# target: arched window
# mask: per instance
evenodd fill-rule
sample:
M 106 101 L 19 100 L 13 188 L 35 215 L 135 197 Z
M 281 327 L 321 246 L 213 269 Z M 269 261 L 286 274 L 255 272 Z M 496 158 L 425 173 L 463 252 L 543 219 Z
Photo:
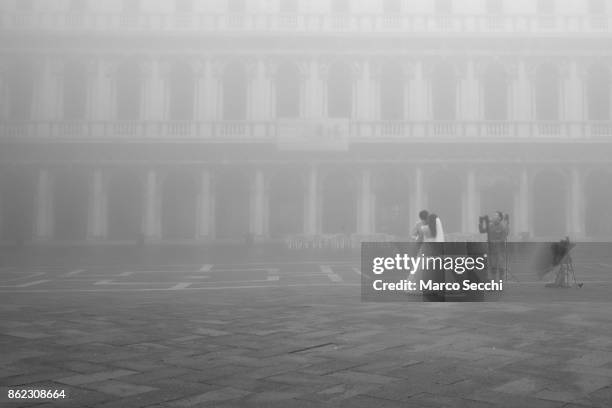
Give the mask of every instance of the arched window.
M 352 85 L 352 78 L 350 66 L 348 64 L 340 63 L 336 63 L 331 66 L 329 70 L 328 87 L 328 116 L 331 118 L 350 118 L 352 115 L 352 100 L 353 96 Z
M 536 116 L 537 120 L 554 121 L 559 119 L 559 110 L 560 90 L 559 73 L 557 67 L 549 64 L 539 66 L 536 72 L 536 85 L 535 89 L 536 95 Z
M 86 118 L 87 95 L 87 74 L 86 67 L 82 64 L 77 62 L 73 62 L 66 65 L 64 70 L 63 93 L 63 111 L 64 119 L 69 120 L 82 120 Z
M 140 118 L 141 108 L 141 93 L 142 89 L 141 76 L 141 72 L 138 64 L 134 61 L 123 63 L 118 69 L 116 84 L 117 88 L 116 93 L 117 119 L 122 120 L 136 120 Z
M 247 116 L 247 77 L 245 67 L 241 64 L 235 63 L 227 66 L 223 76 L 223 118 L 226 120 L 245 120 Z
M 27 61 L 18 61 L 11 66 L 8 75 L 7 88 L 8 86 L 9 120 L 31 120 L 33 103 L 33 95 L 34 89 L 33 85 L 34 79 L 34 69 L 32 64 Z
M 508 115 L 508 96 L 507 75 L 503 66 L 495 64 L 488 67 L 484 73 L 483 83 L 484 109 L 484 115 L 486 120 L 506 120 Z
M 610 93 L 611 89 L 610 82 L 610 70 L 605 66 L 597 63 L 589 68 L 587 76 L 587 93 L 588 115 L 589 120 L 609 120 L 611 107 L 610 102 Z
M 284 64 L 279 66 L 276 77 L 276 113 L 278 118 L 297 118 L 300 114 L 300 81 L 298 68 L 293 64 Z
M 439 64 L 434 69 L 432 75 L 431 89 L 432 93 L 432 107 L 434 120 L 455 120 L 456 116 L 456 102 L 457 94 L 455 73 L 453 67 L 449 64 Z
M 193 119 L 194 105 L 194 90 L 195 86 L 194 82 L 193 73 L 188 64 L 177 64 L 172 67 L 169 76 L 169 84 L 168 88 L 169 94 L 169 118 L 172 120 L 189 120 Z
M 404 119 L 405 106 L 404 89 L 404 82 L 402 69 L 401 65 L 388 63 L 382 66 L 381 73 L 380 105 L 381 111 L 381 120 L 399 120 Z

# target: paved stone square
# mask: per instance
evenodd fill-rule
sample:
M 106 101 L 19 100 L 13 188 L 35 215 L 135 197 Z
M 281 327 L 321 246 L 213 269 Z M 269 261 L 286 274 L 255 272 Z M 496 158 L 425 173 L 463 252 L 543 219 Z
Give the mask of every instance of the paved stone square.
M 369 303 L 361 302 L 359 264 L 349 261 L 265 262 L 188 265 L 129 265 L 19 268 L 6 266 L 0 270 L 0 383 L 4 403 L 9 389 L 37 389 L 66 390 L 66 399 L 12 401 L 8 406 L 73 407 L 525 407 L 612 407 L 612 280 L 607 262 L 582 263 L 579 276 L 586 284 L 582 289 L 547 289 L 521 275 L 512 290 L 530 290 L 545 301 L 532 302 L 462 303 Z M 558 300 L 566 294 L 572 301 Z

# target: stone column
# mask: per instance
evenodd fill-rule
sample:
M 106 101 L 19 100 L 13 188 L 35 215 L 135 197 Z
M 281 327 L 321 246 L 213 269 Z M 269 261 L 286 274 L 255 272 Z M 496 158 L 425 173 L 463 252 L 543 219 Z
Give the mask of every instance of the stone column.
M 360 183 L 358 208 L 357 229 L 358 233 L 364 235 L 370 235 L 373 231 L 373 209 L 372 184 L 371 170 L 365 168 L 361 173 L 361 178 Z
M 318 210 L 319 199 L 318 194 L 318 168 L 313 164 L 308 170 L 306 181 L 306 189 L 304 211 L 304 235 L 315 235 L 319 232 L 317 227 L 319 215 Z
M 422 60 L 415 64 L 415 75 L 410 87 L 412 91 L 410 94 L 413 98 L 409 101 L 411 112 L 410 118 L 417 121 L 424 121 L 431 118 L 431 110 L 428 86 L 426 79 L 424 63 Z
M 161 196 L 159 176 L 156 170 L 151 169 L 147 172 L 145 184 L 145 209 L 144 224 L 143 228 L 145 239 L 149 241 L 153 241 L 161 239 Z
M 327 117 L 328 109 L 328 90 L 327 84 L 328 70 L 329 66 L 328 63 L 320 60 L 315 60 L 312 68 L 313 72 L 311 84 L 313 88 L 311 106 L 311 114 L 316 118 Z
M 258 66 L 259 66 L 257 79 L 259 83 L 257 91 L 253 96 L 253 103 L 259 107 L 258 113 L 255 119 L 264 121 L 272 119 L 275 115 L 275 111 L 274 102 L 275 102 L 274 89 L 275 68 L 272 64 L 262 61 L 258 61 Z
M 200 98 L 203 102 L 203 119 L 208 120 L 219 120 L 222 116 L 222 88 L 221 84 L 222 66 L 221 62 L 217 61 L 208 61 L 204 66 L 204 76 L 200 90 L 201 96 Z
M 527 233 L 530 237 L 532 233 L 530 226 L 530 213 L 531 209 L 529 196 L 530 192 L 529 181 L 529 175 L 527 169 L 524 168 L 520 170 L 519 189 L 517 199 L 515 203 L 514 228 L 517 234 Z
M 260 79 L 263 74 L 259 61 L 247 61 L 246 66 L 247 95 L 246 118 L 248 120 L 257 120 L 261 106 L 261 105 L 267 103 L 257 99 L 263 95 L 259 90 L 260 86 Z
M 567 80 L 567 91 L 565 95 L 565 102 L 566 106 L 565 111 L 565 119 L 572 122 L 569 131 L 570 132 L 569 136 L 578 138 L 583 137 L 583 121 L 585 121 L 587 116 L 586 101 L 586 97 L 584 89 L 584 85 L 585 77 L 580 73 L 579 61 L 571 61 L 569 68 L 569 77 Z
M 299 86 L 300 104 L 299 117 L 304 118 L 309 117 L 311 108 L 310 107 L 312 95 L 312 91 L 310 88 L 309 90 L 312 76 L 311 65 L 310 61 L 302 61 L 299 65 L 299 79 L 300 81 Z M 276 111 L 274 107 L 275 116 L 276 115 Z
M 198 202 L 198 216 L 197 218 L 198 222 L 197 235 L 199 239 L 207 239 L 212 238 L 212 224 L 214 216 L 212 210 L 213 210 L 211 182 L 211 176 L 209 170 L 205 169 L 200 171 Z
M 411 227 L 416 224 L 419 220 L 418 213 L 427 207 L 427 200 L 424 189 L 424 182 L 423 171 L 421 167 L 417 167 L 415 170 L 414 179 L 414 192 L 411 209 L 410 220 L 411 224 L 410 225 Z
M 382 68 L 381 63 L 375 63 L 369 62 L 368 72 L 366 78 L 369 82 L 368 107 L 369 113 L 368 120 L 380 121 L 382 117 L 381 103 L 382 85 L 382 77 L 381 72 Z M 405 106 L 410 104 L 408 101 Z
M 533 106 L 534 99 L 533 88 L 533 81 L 530 81 L 530 77 L 527 65 L 525 61 L 521 60 L 518 65 L 518 77 L 515 86 L 515 92 L 512 93 L 514 97 L 513 106 L 514 117 L 513 119 L 519 122 L 530 122 L 535 118 L 535 114 Z M 531 124 L 527 123 L 523 123 L 518 126 L 519 133 L 518 137 L 528 137 L 530 134 Z
M 372 119 L 373 105 L 378 105 L 377 100 L 374 100 L 373 96 L 370 71 L 370 64 L 368 60 L 357 61 L 358 67 L 356 70 L 354 81 L 354 88 L 355 90 L 353 98 L 354 102 L 354 118 L 358 120 L 363 120 L 367 121 Z
M 265 223 L 267 219 L 266 210 L 266 200 L 265 175 L 263 169 L 257 169 L 254 174 L 252 180 L 250 199 L 250 231 L 253 236 L 257 238 L 265 237 L 266 228 Z
M 212 111 L 214 114 L 214 120 L 222 120 L 224 115 L 223 108 L 224 101 L 223 78 L 223 73 L 225 65 L 220 62 L 215 62 L 213 72 L 214 78 L 213 82 L 214 84 L 214 95 L 211 95 L 213 101 L 211 107 L 213 107 Z
M 479 115 L 479 99 L 480 101 L 478 83 L 475 72 L 475 65 L 473 60 L 468 60 L 466 68 L 466 73 L 464 78 L 459 78 L 460 87 L 459 88 L 459 106 L 458 119 L 466 121 L 473 121 L 478 119 Z
M 480 198 L 476 183 L 476 177 L 474 169 L 469 169 L 467 175 L 465 204 L 463 218 L 463 230 L 468 233 L 473 234 L 478 233 L 478 217 L 480 213 Z
M 583 238 L 585 235 L 585 224 L 584 191 L 582 183 L 582 179 L 578 168 L 574 166 L 571 170 L 571 182 L 569 192 L 569 202 L 568 227 L 567 229 L 569 234 L 571 234 L 573 238 Z
M 193 62 L 193 69 L 194 75 L 193 79 L 194 87 L 194 106 L 193 117 L 195 122 L 199 122 L 207 119 L 205 113 L 208 108 L 208 102 L 206 99 L 206 95 L 208 84 L 207 80 L 208 78 L 208 65 L 206 61 L 200 60 Z
M 92 175 L 92 183 L 90 188 L 87 233 L 88 239 L 93 239 L 93 240 L 106 238 L 107 227 L 106 223 L 107 213 L 107 188 L 102 170 L 96 169 Z
M 410 114 L 407 118 L 417 123 L 414 129 L 415 133 L 415 136 L 422 137 L 426 136 L 426 126 L 423 122 L 431 120 L 431 102 L 429 86 L 427 80 L 426 70 L 424 61 L 420 60 L 415 65 L 414 77 L 409 85 L 410 93 L 410 99 L 408 103 Z
M 53 234 L 53 185 L 53 181 L 49 172 L 47 169 L 40 169 L 38 176 L 36 198 L 36 211 L 35 238 L 38 240 L 46 240 L 52 238 Z

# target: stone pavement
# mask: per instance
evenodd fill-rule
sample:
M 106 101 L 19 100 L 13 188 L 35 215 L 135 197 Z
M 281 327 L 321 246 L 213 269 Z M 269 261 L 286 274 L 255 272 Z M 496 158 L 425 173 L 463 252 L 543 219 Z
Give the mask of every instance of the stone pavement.
M 108 269 L 32 270 L 27 281 L 18 280 L 5 269 L 0 297 L 0 370 L 1 402 L 6 402 L 7 389 L 65 389 L 66 399 L 12 401 L 8 406 L 73 407 L 520 407 L 612 407 L 612 303 L 607 299 L 594 297 L 582 302 L 440 304 L 408 303 L 363 303 L 360 299 L 359 276 L 346 266 L 295 265 L 221 268 L 216 276 L 212 265 L 171 271 Z M 586 298 L 597 285 L 587 283 L 583 289 Z M 600 276 L 608 273 L 602 266 Z

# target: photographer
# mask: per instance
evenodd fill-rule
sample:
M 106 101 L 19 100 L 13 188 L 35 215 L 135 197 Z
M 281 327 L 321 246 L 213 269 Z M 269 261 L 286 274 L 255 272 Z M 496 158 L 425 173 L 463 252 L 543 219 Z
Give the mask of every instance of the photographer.
M 479 217 L 479 229 L 480 233 L 486 233 L 489 250 L 488 259 L 489 269 L 493 279 L 502 279 L 505 269 L 504 265 L 505 255 L 505 245 L 509 232 L 509 216 L 497 210 L 491 219 L 487 215 Z

